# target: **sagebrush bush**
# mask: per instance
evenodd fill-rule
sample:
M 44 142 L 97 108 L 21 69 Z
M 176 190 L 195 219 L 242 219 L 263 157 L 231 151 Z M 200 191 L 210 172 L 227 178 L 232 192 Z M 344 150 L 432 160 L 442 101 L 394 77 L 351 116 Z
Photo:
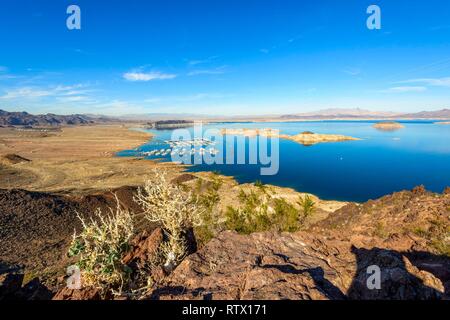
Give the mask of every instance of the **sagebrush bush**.
M 171 270 L 183 259 L 187 252 L 187 245 L 185 237 L 185 233 L 188 229 L 202 224 L 201 216 L 203 211 L 198 203 L 198 199 L 189 192 L 185 191 L 181 186 L 169 183 L 166 178 L 167 173 L 155 171 L 155 177 L 146 181 L 143 187 L 138 189 L 135 201 L 142 206 L 146 218 L 151 222 L 159 224 L 163 229 L 169 240 L 162 247 L 166 260 L 164 264 L 165 268 Z
M 121 207 L 116 196 L 117 206 L 114 210 L 111 208 L 109 214 L 103 214 L 101 209 L 97 209 L 95 216 L 88 219 L 83 218 L 80 214 L 76 214 L 82 223 L 82 230 L 79 234 L 75 233 L 69 250 L 69 256 L 79 256 L 78 265 L 82 273 L 82 278 L 85 286 L 93 286 L 105 290 L 115 291 L 120 293 L 129 279 L 131 271 L 129 267 L 122 263 L 123 256 L 129 249 L 129 241 L 134 234 L 134 230 L 132 214 Z

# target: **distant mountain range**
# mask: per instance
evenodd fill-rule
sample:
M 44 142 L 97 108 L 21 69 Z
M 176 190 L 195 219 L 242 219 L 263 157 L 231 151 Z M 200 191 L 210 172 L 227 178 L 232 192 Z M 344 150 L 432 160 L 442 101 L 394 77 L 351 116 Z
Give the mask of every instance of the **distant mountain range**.
M 194 120 L 217 121 L 237 121 L 278 120 L 282 121 L 299 120 L 321 120 L 346 119 L 350 120 L 367 119 L 377 120 L 390 119 L 434 119 L 438 120 L 445 119 L 450 119 L 450 110 L 446 109 L 435 111 L 426 111 L 415 113 L 401 113 L 395 112 L 373 111 L 356 108 L 352 109 L 336 108 L 332 108 L 311 112 L 280 115 L 240 115 L 236 116 L 196 114 L 186 113 L 181 114 L 176 113 L 172 114 L 168 113 L 152 113 L 146 114 L 121 116 L 120 118 L 126 120 L 151 120 L 155 121 L 162 120 Z
M 442 109 L 444 110 L 434 111 L 424 111 L 416 113 L 404 114 L 401 116 L 404 118 L 408 118 L 429 119 L 450 119 L 450 109 Z
M 435 111 L 426 111 L 415 113 L 405 113 L 383 112 L 373 111 L 356 108 L 357 109 L 327 109 L 314 112 L 294 114 L 283 115 L 279 118 L 285 119 L 450 119 L 450 110 L 446 109 Z
M 218 116 L 206 115 L 184 114 L 152 114 L 130 115 L 117 117 L 113 117 L 81 114 L 67 115 L 46 114 L 42 115 L 33 115 L 26 112 L 11 112 L 0 110 L 0 126 L 50 126 L 73 125 L 125 121 L 142 122 L 164 120 L 187 120 L 230 121 L 275 120 L 285 121 L 296 120 L 322 120 L 345 119 L 351 120 L 366 119 L 378 120 L 407 119 L 421 119 L 450 120 L 450 109 L 444 109 L 436 111 L 425 111 L 414 113 L 401 113 L 373 111 L 356 108 L 357 109 L 328 109 L 311 112 L 294 114 L 278 115 L 242 116 Z
M 37 115 L 33 115 L 26 112 L 8 112 L 0 109 L 0 126 L 54 126 L 69 125 L 92 124 L 92 123 L 110 121 L 110 118 L 102 117 L 95 117 L 84 115 L 79 114 L 71 115 L 59 115 L 53 114 Z

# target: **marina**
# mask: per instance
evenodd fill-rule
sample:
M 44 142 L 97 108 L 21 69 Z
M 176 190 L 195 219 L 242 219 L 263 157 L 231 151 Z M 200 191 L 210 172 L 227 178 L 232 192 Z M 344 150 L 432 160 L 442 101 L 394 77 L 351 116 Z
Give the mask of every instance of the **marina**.
M 202 156 L 207 154 L 212 155 L 217 155 L 220 151 L 216 147 L 216 142 L 208 139 L 200 138 L 196 138 L 191 140 L 164 140 L 161 144 L 163 147 L 160 148 L 159 145 L 155 145 L 155 149 L 148 151 L 139 151 L 139 149 L 136 149 L 137 155 L 143 157 L 150 158 L 155 157 L 153 158 L 172 156 L 172 157 L 189 155 L 193 156 L 197 154 Z

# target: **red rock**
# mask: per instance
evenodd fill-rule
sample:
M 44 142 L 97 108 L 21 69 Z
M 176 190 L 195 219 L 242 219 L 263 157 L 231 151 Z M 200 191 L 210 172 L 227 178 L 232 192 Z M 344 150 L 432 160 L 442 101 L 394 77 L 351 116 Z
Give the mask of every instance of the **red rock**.
M 145 231 L 136 237 L 132 242 L 132 248 L 129 253 L 126 254 L 122 261 L 126 264 L 135 263 L 144 263 L 150 259 L 152 255 L 156 253 L 164 238 L 163 232 L 161 228 L 156 228 L 150 235 Z
M 100 290 L 93 288 L 84 288 L 79 290 L 71 289 L 70 289 L 66 287 L 57 292 L 55 296 L 54 295 L 53 300 L 101 300 L 102 298 Z
M 169 275 L 164 286 L 160 286 L 148 297 L 152 299 L 234 299 L 246 299 L 250 300 L 267 299 L 271 300 L 286 299 L 304 300 L 311 299 L 360 299 L 364 300 L 379 299 L 438 299 L 445 296 L 443 282 L 432 274 L 419 269 L 408 260 L 405 254 L 394 250 L 374 248 L 370 249 L 351 247 L 350 242 L 336 238 L 333 240 L 303 232 L 278 234 L 270 232 L 242 235 L 226 230 L 196 253 L 189 256 Z M 381 269 L 381 290 L 371 290 L 367 287 L 368 267 L 376 264 Z
M 217 238 L 212 240 L 202 249 L 184 260 L 167 279 L 168 285 L 154 291 L 151 298 L 164 299 L 332 299 L 343 299 L 344 295 L 339 288 L 343 281 L 334 268 L 330 268 L 326 261 L 318 256 L 313 256 L 310 239 L 306 240 L 299 236 L 288 234 L 263 233 L 246 236 L 227 231 L 220 234 Z

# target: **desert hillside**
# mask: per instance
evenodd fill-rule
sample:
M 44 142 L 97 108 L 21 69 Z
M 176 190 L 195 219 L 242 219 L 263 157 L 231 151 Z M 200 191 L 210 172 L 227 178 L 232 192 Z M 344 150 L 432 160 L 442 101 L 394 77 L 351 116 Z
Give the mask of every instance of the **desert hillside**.
M 220 180 L 220 176 L 207 176 L 199 177 L 183 174 L 167 183 L 195 191 L 210 211 L 202 218 L 209 223 L 186 230 L 187 252 L 175 267 L 169 270 L 157 263 L 152 263 L 147 275 L 153 282 L 139 295 L 139 299 L 385 299 L 441 299 L 449 296 L 450 274 L 450 261 L 448 248 L 448 222 L 450 214 L 450 193 L 434 194 L 419 188 L 394 194 L 362 204 L 345 204 L 315 207 L 312 214 L 301 221 L 289 217 L 301 215 L 302 206 L 292 201 L 287 190 L 280 201 L 277 190 L 267 186 L 228 187 L 230 182 Z M 1 191 L 0 204 L 2 215 L 0 221 L 2 243 L 9 243 L 8 247 L 1 246 L 2 278 L 16 279 L 16 287 L 1 288 L 2 295 L 36 299 L 81 299 L 116 298 L 112 294 L 93 287 L 76 290 L 65 289 L 64 268 L 77 260 L 67 256 L 75 228 L 79 233 L 83 229 L 74 212 L 90 214 L 97 208 L 114 207 L 114 193 L 124 207 L 134 213 L 138 227 L 121 261 L 137 275 L 143 272 L 142 267 L 153 261 L 155 253 L 168 241 L 164 226 L 146 222 L 143 208 L 136 204 L 136 188 L 123 188 L 109 192 L 80 197 L 18 191 Z M 382 290 L 370 291 L 365 286 L 366 270 L 369 265 L 378 265 L 382 271 Z M 254 214 L 268 214 L 272 209 L 276 217 L 269 224 L 259 218 L 237 219 L 230 210 L 253 210 Z M 263 213 L 260 206 L 249 202 L 248 197 L 262 200 L 269 209 Z M 223 194 L 232 195 L 237 192 L 234 203 Z M 29 283 L 31 281 L 35 290 L 30 293 Z M 121 297 L 134 297 L 123 292 Z

